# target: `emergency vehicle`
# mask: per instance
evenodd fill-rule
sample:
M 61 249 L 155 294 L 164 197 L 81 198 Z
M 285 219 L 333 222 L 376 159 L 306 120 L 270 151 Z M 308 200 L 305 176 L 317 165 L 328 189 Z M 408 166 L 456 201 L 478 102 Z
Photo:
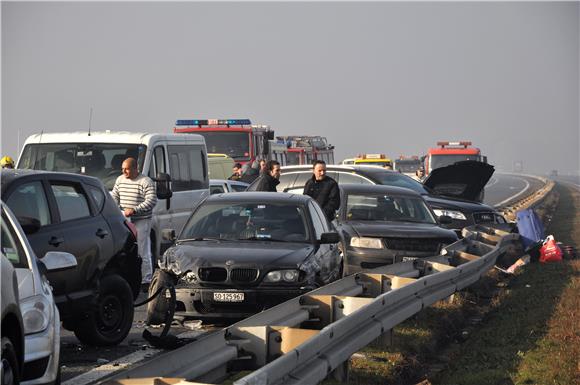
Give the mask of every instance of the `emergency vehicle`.
M 394 160 L 393 165 L 393 169 L 411 177 L 415 177 L 417 171 L 422 165 L 422 163 L 418 156 L 405 157 L 401 155 L 399 158 Z
M 268 125 L 252 125 L 250 119 L 214 119 L 200 120 L 197 119 L 193 120 L 177 120 L 174 129 L 174 133 L 193 133 L 202 135 L 205 139 L 208 153 L 220 153 L 228 155 L 236 161 L 243 164 L 248 162 L 252 162 L 257 159 L 271 159 L 270 148 L 270 141 L 274 139 L 274 132 Z
M 472 143 L 471 141 L 462 141 L 456 142 L 440 141 L 436 144 L 440 147 L 434 148 L 430 148 L 424 159 L 425 174 L 428 175 L 433 170 L 442 167 L 448 166 L 460 161 L 471 160 L 487 163 L 487 157 L 481 155 L 480 149 L 475 147 L 471 147 Z
M 277 136 L 277 142 L 286 146 L 287 165 L 298 165 L 311 164 L 315 160 L 322 160 L 328 164 L 334 164 L 334 146 L 328 144 L 326 137 L 316 136 Z
M 392 161 L 389 157 L 388 159 L 385 154 L 359 154 L 354 160 L 353 165 L 367 165 L 383 167 L 390 169 L 392 169 Z

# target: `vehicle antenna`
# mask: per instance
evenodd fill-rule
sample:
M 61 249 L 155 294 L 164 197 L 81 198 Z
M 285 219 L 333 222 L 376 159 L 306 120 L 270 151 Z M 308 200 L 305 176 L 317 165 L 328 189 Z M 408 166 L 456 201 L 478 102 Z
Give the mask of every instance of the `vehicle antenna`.
M 90 109 L 89 119 L 88 128 L 88 136 L 91 136 L 91 127 L 92 115 L 93 109 L 91 106 Z

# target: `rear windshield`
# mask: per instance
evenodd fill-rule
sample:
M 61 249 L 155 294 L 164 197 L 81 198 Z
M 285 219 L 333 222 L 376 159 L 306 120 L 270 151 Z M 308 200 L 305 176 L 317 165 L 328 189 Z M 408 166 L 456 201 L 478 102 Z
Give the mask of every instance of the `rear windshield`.
M 422 198 L 405 196 L 347 194 L 346 220 L 383 221 L 408 222 L 436 224 L 436 220 L 427 207 Z
M 374 180 L 379 184 L 391 186 L 407 188 L 417 192 L 424 195 L 429 193 L 423 185 L 417 181 L 405 175 L 395 172 L 390 172 L 386 171 L 382 172 L 377 172 L 373 171 L 364 171 Z
M 19 161 L 18 168 L 51 171 L 69 172 L 97 177 L 102 180 L 106 187 L 111 190 L 117 177 L 121 174 L 121 164 L 127 157 L 137 158 L 139 171 L 142 171 L 147 146 L 138 144 L 82 143 L 48 143 L 46 144 L 30 144 L 26 146 Z

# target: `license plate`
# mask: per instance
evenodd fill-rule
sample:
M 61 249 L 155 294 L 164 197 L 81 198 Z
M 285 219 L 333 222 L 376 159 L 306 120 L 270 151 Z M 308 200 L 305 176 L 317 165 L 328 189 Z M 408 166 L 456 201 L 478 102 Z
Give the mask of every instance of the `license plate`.
M 244 293 L 218 292 L 214 292 L 213 295 L 213 300 L 217 302 L 243 302 L 244 300 Z
M 419 258 L 415 257 L 403 257 L 402 260 L 402 262 L 413 261 Z

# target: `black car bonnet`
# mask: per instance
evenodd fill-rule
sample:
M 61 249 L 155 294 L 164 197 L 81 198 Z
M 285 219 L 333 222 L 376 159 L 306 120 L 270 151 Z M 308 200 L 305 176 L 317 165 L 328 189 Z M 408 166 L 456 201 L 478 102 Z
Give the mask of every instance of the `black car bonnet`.
M 493 174 L 495 169 L 492 165 L 476 161 L 461 161 L 449 166 L 438 168 L 431 171 L 429 175 L 425 180 L 423 184 L 432 190 L 435 194 L 468 200 L 472 201 L 476 201 L 478 197 Z

